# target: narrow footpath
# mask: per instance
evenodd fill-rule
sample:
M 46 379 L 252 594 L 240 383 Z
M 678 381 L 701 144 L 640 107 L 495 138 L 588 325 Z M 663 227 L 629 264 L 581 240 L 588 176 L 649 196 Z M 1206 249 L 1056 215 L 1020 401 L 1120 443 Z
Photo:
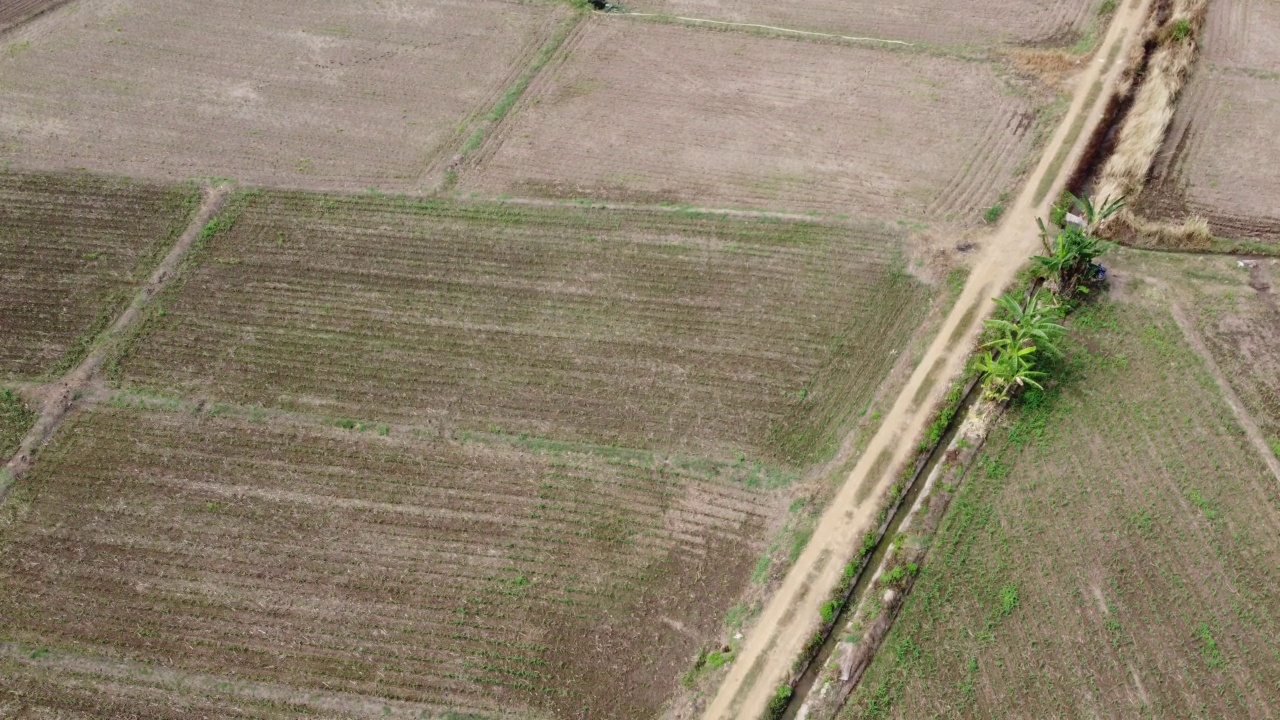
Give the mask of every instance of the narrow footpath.
M 703 716 L 709 720 L 756 719 L 764 713 L 777 687 L 791 678 L 792 666 L 819 620 L 819 606 L 840 580 L 843 566 L 874 519 L 877 504 L 921 436 L 932 408 L 940 401 L 952 379 L 960 373 L 985 318 L 995 305 L 990 300 L 1012 282 L 1018 270 L 1040 249 L 1035 218 L 1047 216 L 1052 197 L 1056 198 L 1079 160 L 1114 91 L 1129 47 L 1137 41 L 1151 0 L 1128 0 L 1117 10 L 1104 41 L 1089 66 L 1082 70 L 1068 111 L 1018 197 L 994 233 L 980 241 L 980 251 L 964 291 L 867 448 L 818 523 L 814 535 L 745 638 L 738 656 Z M 1040 188 L 1049 176 L 1048 193 Z M 892 462 L 876 462 L 885 454 Z

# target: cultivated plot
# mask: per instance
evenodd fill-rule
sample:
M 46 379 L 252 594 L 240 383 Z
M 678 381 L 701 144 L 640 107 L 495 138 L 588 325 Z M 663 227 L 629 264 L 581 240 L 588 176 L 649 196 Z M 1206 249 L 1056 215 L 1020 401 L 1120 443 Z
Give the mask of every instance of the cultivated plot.
M 221 221 L 235 226 L 195 251 L 200 263 L 183 287 L 160 299 L 116 371 L 125 385 L 222 402 L 257 404 L 359 420 L 378 419 L 449 428 L 490 429 L 641 447 L 682 448 L 715 457 L 770 457 L 800 461 L 832 450 L 895 361 L 935 294 L 907 273 L 900 249 L 905 233 L 881 226 L 845 227 L 691 215 L 484 204 L 418 203 L 388 199 L 269 193 L 234 198 Z
M 233 5 L 186 0 L 138 0 L 126 6 L 104 0 L 84 0 L 69 10 L 51 13 L 29 26 L 0 55 L 0 161 L 27 168 L 81 168 L 170 179 L 204 176 L 232 177 L 255 184 L 342 189 L 415 187 L 471 115 L 482 112 L 504 92 L 564 14 L 563 6 L 490 0 L 409 0 L 377 3 L 268 1 Z
M 6 0 L 0 7 L 0 33 L 42 12 L 46 11 L 66 2 L 68 0 Z
M 1273 139 L 1280 133 L 1280 8 L 1276 3 L 1230 0 L 1210 3 L 1203 44 L 1204 57 L 1179 102 L 1168 136 L 1153 168 L 1152 179 L 1141 200 L 1141 209 L 1152 218 L 1175 219 L 1194 213 L 1207 219 L 1215 235 L 1236 239 L 1253 239 L 1270 243 L 1280 242 L 1280 153 Z
M 186 226 L 200 199 L 195 187 L 168 187 L 88 176 L 0 173 L 0 325 L 4 336 L 0 346 L 0 377 L 33 379 L 68 368 L 84 356 L 93 338 L 116 318 L 166 250 Z
M 975 220 L 1014 182 L 1032 148 L 1034 100 L 986 64 L 927 55 L 772 38 L 602 16 L 585 21 L 531 86 L 524 99 L 463 172 L 461 189 L 480 193 L 600 198 L 754 208 L 811 210 L 859 216 Z
M 1159 287 L 1134 280 L 1127 285 L 1125 302 L 1106 301 L 1075 314 L 1062 383 L 1046 394 L 1029 394 L 994 432 L 950 508 L 913 592 L 845 713 L 845 717 L 1020 716 L 1270 717 L 1279 710 L 1274 691 L 1280 658 L 1280 487 L 1224 400 L 1202 357 L 1190 349 Z
M 353 709 L 366 717 L 383 702 L 528 717 L 566 717 L 587 708 L 594 717 L 652 717 L 749 576 L 768 506 L 760 466 L 486 434 L 441 439 L 422 432 L 346 429 L 221 408 L 124 398 L 74 418 L 0 509 L 0 629 L 10 661 L 28 667 L 16 680 L 52 707 L 75 701 L 73 678 L 95 663 L 117 662 L 109 695 L 126 700 L 161 681 L 188 678 L 150 693 L 180 699 L 216 683 L 227 708 L 269 684 L 302 707 Z
M 948 3 L 937 0 L 898 0 L 886 3 L 850 2 L 846 0 L 816 0 L 812 2 L 777 2 L 773 0 L 634 0 L 624 3 L 630 10 L 733 22 L 759 24 L 861 37 L 866 36 L 903 41 L 966 46 L 1007 42 L 1069 45 L 1077 40 L 1088 28 L 1097 4 L 1092 0 L 1018 0 L 1011 2 Z

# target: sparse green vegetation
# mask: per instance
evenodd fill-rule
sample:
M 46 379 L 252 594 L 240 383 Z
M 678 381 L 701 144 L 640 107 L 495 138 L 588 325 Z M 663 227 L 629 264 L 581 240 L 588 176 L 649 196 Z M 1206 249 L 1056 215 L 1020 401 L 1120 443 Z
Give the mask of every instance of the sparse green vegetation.
M 19 395 L 3 387 L 0 391 L 0 465 L 4 465 L 17 450 L 24 436 L 36 419 L 36 413 Z

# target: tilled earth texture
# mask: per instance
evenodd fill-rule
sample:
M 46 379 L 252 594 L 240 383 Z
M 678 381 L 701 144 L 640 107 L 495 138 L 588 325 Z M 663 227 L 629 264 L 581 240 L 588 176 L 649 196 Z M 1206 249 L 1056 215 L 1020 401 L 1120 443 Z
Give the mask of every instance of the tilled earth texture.
M 868 37 L 942 45 L 979 45 L 1003 42 L 1071 45 L 1089 30 L 1097 9 L 1094 0 L 1016 0 L 1012 2 L 980 2 L 950 3 L 933 0 L 900 0 L 884 3 L 851 2 L 847 0 L 816 0 L 812 2 L 779 2 L 775 0 L 634 0 L 621 4 L 636 11 L 762 25 L 768 25 L 849 36 Z
M 505 194 L 699 204 L 741 208 L 804 210 L 895 219 L 976 219 L 1012 185 L 1031 149 L 1036 106 L 1030 93 L 986 64 L 913 52 L 822 44 L 603 16 L 595 17 L 578 28 L 503 125 L 479 152 L 475 168 L 464 170 L 461 189 L 491 195 Z
M 255 184 L 328 189 L 417 188 L 432 162 L 456 141 L 460 126 L 496 102 L 567 12 L 559 5 L 480 0 L 356 3 L 344 1 L 220 3 L 197 0 L 135 0 L 129 3 L 87 0 L 45 14 L 7 36 L 0 57 L 0 161 L 21 168 L 79 168 L 159 178 L 228 177 Z
M 1154 168 L 1151 183 L 1141 199 L 1141 209 L 1149 216 L 1175 220 L 1191 213 L 1205 217 L 1216 236 L 1280 243 L 1280 145 L 1275 142 L 1280 130 L 1280 4 L 1255 0 L 1225 0 L 1211 3 L 1203 41 L 1204 55 L 1178 104 L 1172 126 Z

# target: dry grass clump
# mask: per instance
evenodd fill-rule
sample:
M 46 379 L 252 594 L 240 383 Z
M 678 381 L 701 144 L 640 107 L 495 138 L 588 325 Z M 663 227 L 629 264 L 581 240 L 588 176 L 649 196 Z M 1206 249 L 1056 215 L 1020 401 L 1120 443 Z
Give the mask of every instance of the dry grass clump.
M 1198 51 L 1196 39 L 1205 17 L 1207 0 L 1176 0 L 1172 13 L 1153 34 L 1158 46 L 1149 59 L 1132 107 L 1124 123 L 1114 152 L 1105 165 L 1094 194 L 1103 198 L 1135 197 L 1142 189 L 1153 160 L 1161 146 L 1174 113 L 1176 100 L 1187 78 Z
M 1181 251 L 1207 251 L 1213 248 L 1214 238 L 1206 219 L 1197 215 L 1189 216 L 1179 223 L 1163 222 L 1142 217 L 1126 208 L 1111 219 L 1113 235 L 1127 233 L 1131 235 L 1125 243 L 1131 246 Z

